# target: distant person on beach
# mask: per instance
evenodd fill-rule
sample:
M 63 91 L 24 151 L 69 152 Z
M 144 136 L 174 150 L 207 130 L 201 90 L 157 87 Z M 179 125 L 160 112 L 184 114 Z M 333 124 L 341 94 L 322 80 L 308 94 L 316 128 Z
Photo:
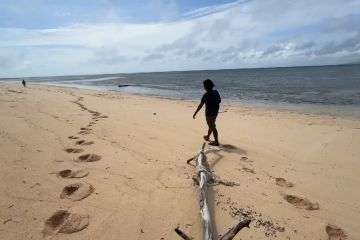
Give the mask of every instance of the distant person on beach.
M 210 136 L 213 132 L 214 140 L 216 141 L 212 141 L 208 144 L 215 146 L 219 146 L 218 136 L 218 132 L 216 128 L 216 124 L 215 124 L 218 113 L 221 100 L 221 98 L 217 90 L 213 90 L 214 86 L 214 84 L 210 79 L 206 79 L 203 83 L 204 88 L 206 92 L 202 97 L 201 101 L 198 107 L 193 115 L 194 120 L 196 116 L 196 115 L 200 110 L 203 106 L 205 103 L 205 112 L 206 120 L 208 127 L 208 134 L 204 136 L 205 141 L 209 141 L 210 137 Z
M 24 79 L 22 80 L 22 84 L 25 88 L 26 87 L 26 83 Z

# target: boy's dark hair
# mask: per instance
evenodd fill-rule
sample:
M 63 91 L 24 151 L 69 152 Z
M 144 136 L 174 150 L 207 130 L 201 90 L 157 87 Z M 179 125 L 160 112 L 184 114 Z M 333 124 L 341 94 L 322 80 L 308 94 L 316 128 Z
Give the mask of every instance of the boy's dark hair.
M 205 79 L 207 80 L 204 80 L 203 84 L 205 88 L 205 89 L 212 90 L 214 86 L 214 83 L 209 79 Z

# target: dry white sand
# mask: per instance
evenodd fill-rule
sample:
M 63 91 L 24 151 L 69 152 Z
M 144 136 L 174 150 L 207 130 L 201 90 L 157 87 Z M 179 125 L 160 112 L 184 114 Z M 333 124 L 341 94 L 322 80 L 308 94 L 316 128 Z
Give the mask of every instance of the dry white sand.
M 199 150 L 206 127 L 203 114 L 199 113 L 196 120 L 191 119 L 197 103 L 127 95 L 115 93 L 36 85 L 31 85 L 27 88 L 11 84 L 0 84 L 0 239 L 88 239 L 180 239 L 173 230 L 178 226 L 195 239 L 201 239 L 201 226 L 198 202 L 198 189 L 193 183 L 194 166 L 186 164 L 186 160 Z M 216 154 L 208 154 L 208 160 L 215 174 L 225 179 L 238 182 L 241 186 L 231 187 L 220 185 L 209 188 L 210 207 L 215 223 L 216 233 L 223 234 L 240 220 L 248 217 L 253 219 L 249 229 L 242 230 L 236 239 L 326 239 L 347 239 L 360 239 L 360 160 L 360 120 L 335 117 L 222 106 L 217 123 L 223 150 Z

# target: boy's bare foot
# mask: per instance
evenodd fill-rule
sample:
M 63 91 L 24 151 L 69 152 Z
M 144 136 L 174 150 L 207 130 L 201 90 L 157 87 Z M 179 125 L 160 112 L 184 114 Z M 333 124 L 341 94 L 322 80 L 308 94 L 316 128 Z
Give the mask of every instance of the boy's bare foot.
M 209 141 L 209 136 L 205 135 L 203 137 L 205 141 Z
M 219 146 L 219 142 L 212 141 L 208 144 L 214 146 Z

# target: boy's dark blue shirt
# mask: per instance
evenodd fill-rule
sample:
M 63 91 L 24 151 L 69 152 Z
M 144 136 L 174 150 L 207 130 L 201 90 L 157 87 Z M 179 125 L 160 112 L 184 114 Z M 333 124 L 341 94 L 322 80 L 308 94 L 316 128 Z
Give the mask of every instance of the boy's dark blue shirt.
M 219 109 L 219 105 L 221 101 L 221 98 L 217 90 L 210 90 L 204 94 L 201 100 L 201 103 L 205 103 L 206 108 L 205 111 L 206 116 L 217 116 Z

